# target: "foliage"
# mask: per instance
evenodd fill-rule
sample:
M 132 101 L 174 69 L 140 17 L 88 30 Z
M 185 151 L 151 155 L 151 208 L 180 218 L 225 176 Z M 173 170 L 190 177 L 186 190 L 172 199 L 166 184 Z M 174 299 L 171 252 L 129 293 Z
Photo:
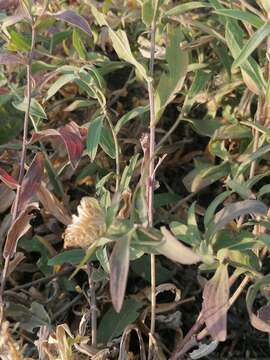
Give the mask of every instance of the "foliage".
M 91 358 L 120 358 L 128 354 L 130 331 L 136 331 L 140 345 L 129 351 L 142 358 L 154 351 L 156 357 L 176 359 L 194 347 L 191 335 L 196 337 L 199 348 L 189 355 L 195 359 L 228 346 L 227 334 L 240 330 L 231 324 L 229 310 L 248 284 L 246 306 L 251 325 L 258 330 L 269 334 L 269 273 L 267 258 L 270 245 L 269 200 L 269 124 L 270 82 L 269 45 L 270 25 L 268 17 L 269 1 L 243 1 L 227 2 L 216 0 L 194 1 L 149 0 L 101 1 L 42 1 L 20 0 L 0 4 L 1 37 L 0 68 L 0 173 L 2 272 L 0 295 L 0 319 L 8 317 L 10 324 L 4 321 L 2 331 L 8 342 L 0 342 L 0 359 L 20 358 L 18 349 L 23 348 L 25 357 L 75 359 L 77 351 Z M 148 254 L 158 255 L 156 299 L 161 292 L 166 302 L 156 304 L 157 337 L 150 338 L 154 350 L 148 348 L 141 335 L 149 333 L 151 312 L 149 286 Z M 177 320 L 180 289 L 185 289 L 185 296 L 201 293 L 190 316 L 196 323 L 183 342 L 178 343 L 181 322 Z M 247 345 L 253 357 L 269 355 L 267 339 L 263 338 L 264 349 Z M 206 345 L 203 340 L 207 334 L 214 341 Z M 164 327 L 177 335 L 172 337 L 163 332 Z M 16 342 L 10 334 L 11 329 L 17 336 Z M 90 323 L 91 337 L 85 329 Z M 176 293 L 172 302 L 168 293 Z M 205 330 L 198 332 L 200 325 L 205 325 Z M 260 306 L 257 315 L 252 309 Z M 153 188 L 154 202 L 150 203 Z

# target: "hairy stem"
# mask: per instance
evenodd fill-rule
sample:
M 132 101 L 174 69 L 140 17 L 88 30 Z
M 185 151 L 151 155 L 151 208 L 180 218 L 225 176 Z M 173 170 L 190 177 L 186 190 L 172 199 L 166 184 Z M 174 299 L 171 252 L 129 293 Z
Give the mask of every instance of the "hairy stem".
M 91 342 L 92 346 L 96 347 L 97 345 L 97 311 L 96 302 L 95 287 L 93 279 L 93 267 L 90 261 L 87 264 L 88 279 L 90 296 L 90 301 L 91 321 Z

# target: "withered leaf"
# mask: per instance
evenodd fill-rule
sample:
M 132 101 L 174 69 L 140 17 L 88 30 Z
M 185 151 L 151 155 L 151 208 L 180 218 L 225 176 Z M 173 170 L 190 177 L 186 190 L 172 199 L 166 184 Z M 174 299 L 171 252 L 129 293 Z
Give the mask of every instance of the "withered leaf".
M 91 30 L 89 25 L 86 19 L 75 12 L 71 10 L 64 10 L 53 14 L 49 14 L 59 20 L 65 21 L 66 22 L 78 28 L 90 36 L 92 35 Z
M 38 132 L 35 132 L 32 136 L 29 143 L 33 143 L 40 140 L 56 137 L 61 138 L 64 143 L 66 147 L 70 162 L 73 168 L 76 168 L 77 165 L 83 152 L 84 147 L 83 140 L 81 133 L 77 124 L 73 121 L 58 130 L 52 129 L 43 130 Z
M 4 258 L 11 257 L 13 256 L 16 250 L 16 246 L 19 239 L 30 229 L 31 225 L 30 226 L 30 221 L 34 216 L 32 212 L 34 210 L 38 210 L 39 208 L 37 203 L 29 203 L 18 216 L 13 223 L 10 228 L 7 234 L 7 238 L 5 244 L 3 254 Z
M 206 326 L 209 333 L 214 340 L 221 341 L 225 341 L 227 336 L 227 316 L 229 297 L 229 281 L 228 274 L 227 265 L 221 264 L 217 269 L 215 274 L 206 284 L 204 288 L 203 293 L 202 315 L 205 321 Z
M 128 274 L 129 268 L 129 249 L 130 239 L 128 235 L 127 235 L 120 238 L 116 243 L 112 252 L 110 259 L 110 267 L 111 271 L 110 278 L 110 291 L 113 305 L 116 311 L 120 312 L 123 304 L 126 288 Z
M 24 177 L 22 183 L 18 201 L 17 212 L 19 213 L 25 208 L 37 191 L 40 186 L 42 178 L 44 167 L 44 159 L 43 154 L 39 152 L 36 155 Z
M 51 214 L 59 221 L 65 225 L 67 225 L 71 223 L 72 219 L 70 215 L 69 215 L 67 211 L 57 198 L 45 187 L 42 183 L 37 191 L 37 196 L 39 200 L 47 211 Z
M 12 189 L 16 189 L 18 185 L 18 183 L 12 176 L 7 173 L 4 169 L 0 168 L 0 178 L 8 187 Z

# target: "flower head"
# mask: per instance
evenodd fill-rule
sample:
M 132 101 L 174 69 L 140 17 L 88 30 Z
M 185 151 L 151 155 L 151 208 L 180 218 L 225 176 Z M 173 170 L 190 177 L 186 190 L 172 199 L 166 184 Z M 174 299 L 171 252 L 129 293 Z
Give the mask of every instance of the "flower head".
M 87 248 L 93 243 L 105 232 L 106 226 L 105 220 L 105 216 L 104 212 L 99 203 L 95 198 L 89 197 L 83 197 L 77 209 L 79 215 L 72 215 L 72 223 L 68 225 L 65 231 L 64 236 L 64 248 L 75 247 Z

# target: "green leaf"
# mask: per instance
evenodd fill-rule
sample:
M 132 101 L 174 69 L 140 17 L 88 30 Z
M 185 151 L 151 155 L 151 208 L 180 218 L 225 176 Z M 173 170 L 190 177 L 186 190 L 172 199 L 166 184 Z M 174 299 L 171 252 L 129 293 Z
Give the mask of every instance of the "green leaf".
M 201 239 L 200 231 L 199 231 L 196 219 L 195 210 L 196 202 L 193 202 L 188 211 L 188 217 L 187 221 L 188 229 L 188 234 L 190 238 L 191 238 L 193 243 L 195 243 L 199 244 Z
M 36 99 L 32 98 L 31 100 L 30 109 L 30 115 L 38 117 L 45 119 L 47 119 L 47 116 L 43 108 Z M 17 109 L 23 112 L 26 112 L 27 110 L 27 100 L 26 98 L 20 103 L 13 103 L 13 106 Z
M 253 92 L 257 94 L 263 94 L 266 90 L 266 83 L 262 73 L 262 71 L 257 62 L 251 57 L 241 63 L 241 67 L 243 74 L 243 79 L 249 89 Z M 225 35 L 227 44 L 234 58 L 237 59 L 241 53 L 243 45 L 243 32 L 241 28 L 230 22 L 227 22 Z
M 270 275 L 267 275 L 263 277 L 258 279 L 255 283 L 255 284 L 249 287 L 247 292 L 246 299 L 246 304 L 250 319 L 251 323 L 257 330 L 265 332 L 270 333 L 270 327 L 269 323 L 260 318 L 259 316 L 254 314 L 253 309 L 253 305 L 256 299 L 257 293 L 260 292 L 261 294 L 265 293 L 262 289 L 269 287 L 270 279 Z
M 213 166 L 205 163 L 203 167 L 195 168 L 182 179 L 184 185 L 189 192 L 195 192 L 212 184 L 221 178 L 227 176 L 230 171 L 230 167 L 228 163 L 224 161 L 224 162 L 219 165 Z
M 188 56 L 187 52 L 181 50 L 179 45 L 182 40 L 182 33 L 180 28 L 173 29 L 169 27 L 168 44 L 166 50 L 166 59 L 168 64 L 169 72 L 167 73 L 163 73 L 161 77 L 157 88 L 155 93 L 154 102 L 156 121 L 158 121 L 163 113 L 166 107 L 175 97 L 180 91 L 183 85 L 186 76 L 188 64 Z
M 245 45 L 235 60 L 233 64 L 234 69 L 235 68 L 242 65 L 252 53 L 264 40 L 270 33 L 270 22 L 267 22 L 249 38 Z
M 144 114 L 149 111 L 149 107 L 148 105 L 146 106 L 140 106 L 131 110 L 121 117 L 115 126 L 115 129 L 116 135 L 124 125 L 138 116 L 140 116 Z
M 177 202 L 181 199 L 181 196 L 179 194 L 166 192 L 167 193 L 160 193 L 154 194 L 154 207 L 155 209 L 169 205 L 175 204 Z
M 114 49 L 117 53 L 118 57 L 122 59 L 136 67 L 142 78 L 147 79 L 147 75 L 145 67 L 137 61 L 132 53 L 128 39 L 125 31 L 121 30 L 114 31 L 109 25 L 106 20 L 104 15 L 100 12 L 93 6 L 91 6 L 92 12 L 97 21 L 100 26 L 106 25 L 109 31 L 109 35 L 112 41 Z
M 246 22 L 249 24 L 253 25 L 255 28 L 259 28 L 263 26 L 265 24 L 264 23 L 261 19 L 261 18 L 250 12 L 246 11 L 239 10 L 235 9 L 218 9 L 220 10 L 216 10 L 215 13 L 228 17 L 229 17 Z
M 116 156 L 116 152 L 114 140 L 111 132 L 107 127 L 103 126 L 101 131 L 100 140 L 100 145 L 106 154 L 110 156 L 114 160 Z
M 268 184 L 263 186 L 262 186 L 257 194 L 257 198 L 259 199 L 264 195 L 268 193 L 270 193 L 270 185 Z
M 61 76 L 51 85 L 47 92 L 47 96 L 45 98 L 46 102 L 47 101 L 53 96 L 65 85 L 70 82 L 73 82 L 78 76 L 73 73 L 69 73 Z
M 191 124 L 193 129 L 200 135 L 211 137 L 212 137 L 216 130 L 220 128 L 221 125 L 220 124 L 217 120 L 209 117 L 206 117 L 206 118 L 198 120 L 199 119 L 195 119 L 183 118 L 183 120 L 190 123 Z
M 143 22 L 146 26 L 150 26 L 152 22 L 154 15 L 154 6 L 153 8 L 154 3 L 153 0 L 143 0 L 142 11 L 142 20 Z
M 176 16 L 188 11 L 192 11 L 195 9 L 210 7 L 212 6 L 206 3 L 207 2 L 197 1 L 189 1 L 189 2 L 179 5 L 176 6 L 164 13 L 166 14 L 163 15 L 168 16 Z
M 85 60 L 87 56 L 87 53 L 81 38 L 80 35 L 79 31 L 76 29 L 74 29 L 72 35 L 72 43 L 78 54 L 80 58 L 81 59 Z
M 213 220 L 215 212 L 219 205 L 223 203 L 223 202 L 231 193 L 231 191 L 226 191 L 215 197 L 215 198 L 208 207 L 205 213 L 204 219 L 204 223 L 205 229 Z
M 98 330 L 98 343 L 106 344 L 113 339 L 120 336 L 128 325 L 134 322 L 138 317 L 140 308 L 144 305 L 132 299 L 128 299 L 124 301 L 122 309 L 120 313 L 118 313 L 111 307 L 105 314 L 102 318 L 99 325 Z
M 268 153 L 270 149 L 270 145 L 266 145 L 260 148 L 256 151 L 248 156 L 246 160 L 239 166 L 235 175 L 235 179 L 236 178 L 248 169 L 252 162 L 258 159 L 264 155 L 264 154 Z
M 130 165 L 126 166 L 123 172 L 120 183 L 120 187 L 121 191 L 122 191 L 126 190 L 129 186 L 129 184 L 133 175 L 134 171 L 136 167 L 139 155 L 140 154 L 137 154 L 130 158 L 129 164 Z
M 30 39 L 17 32 L 13 30 L 11 30 L 10 35 L 10 46 L 16 48 L 16 50 L 21 51 L 30 51 L 31 47 L 31 44 Z
M 7 143 L 11 140 L 13 139 L 19 134 L 23 127 L 23 118 L 22 113 L 14 109 L 14 107 L 9 103 L 0 106 L 0 145 L 6 144 Z
M 7 311 L 7 315 L 20 323 L 21 328 L 31 333 L 34 333 L 34 329 L 44 326 L 51 328 L 51 323 L 50 318 L 43 305 L 36 302 L 31 303 L 30 309 L 25 306 L 18 303 L 14 303 L 10 302 Z
M 207 237 L 209 238 L 219 230 L 223 228 L 231 221 L 235 219 L 240 216 L 251 214 L 258 214 L 262 215 L 267 213 L 267 208 L 262 202 L 255 200 L 244 200 L 237 202 L 233 203 L 226 206 L 215 215 L 213 222 L 209 227 L 207 233 Z
M 255 196 L 245 182 L 241 182 L 241 183 L 235 180 L 228 180 L 226 184 L 229 188 L 231 188 L 233 192 L 237 193 L 244 199 L 250 199 L 255 198 Z
M 88 128 L 87 142 L 87 149 L 88 155 L 89 155 L 92 162 L 93 162 L 96 156 L 98 146 L 100 141 L 101 133 L 103 125 L 103 116 L 99 116 L 90 122 L 90 124 Z
M 50 259 L 49 258 L 48 264 L 49 266 L 60 265 L 67 263 L 74 265 L 76 265 L 80 263 L 83 259 L 85 255 L 85 251 L 81 249 L 72 249 L 74 250 L 69 250 L 62 252 L 59 254 Z

